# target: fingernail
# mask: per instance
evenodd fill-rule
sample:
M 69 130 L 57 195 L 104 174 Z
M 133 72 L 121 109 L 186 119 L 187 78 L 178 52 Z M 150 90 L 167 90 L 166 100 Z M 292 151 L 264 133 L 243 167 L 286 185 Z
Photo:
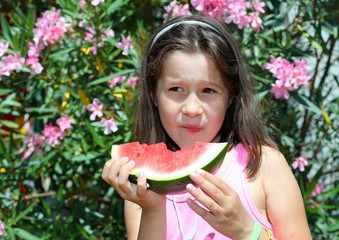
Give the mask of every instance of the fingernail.
M 127 163 L 131 166 L 134 166 L 135 165 L 135 161 L 131 160 Z
M 194 186 L 192 184 L 188 184 L 187 183 L 186 188 L 188 191 L 193 191 L 194 190 Z
M 191 180 L 192 179 L 196 179 L 197 177 L 197 172 L 192 172 L 190 175 Z

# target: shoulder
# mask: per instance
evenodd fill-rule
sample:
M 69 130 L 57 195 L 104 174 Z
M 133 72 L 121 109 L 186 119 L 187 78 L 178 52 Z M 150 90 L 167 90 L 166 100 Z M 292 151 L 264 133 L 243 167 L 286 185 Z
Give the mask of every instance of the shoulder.
M 262 158 L 262 164 L 260 170 L 260 174 L 266 198 L 266 207 L 268 216 L 279 239 L 310 239 L 309 230 L 305 213 L 303 199 L 297 182 L 285 158 L 279 150 L 269 147 L 263 147 Z
M 271 194 L 276 194 L 284 190 L 289 192 L 295 188 L 299 189 L 295 179 L 295 178 L 285 158 L 280 151 L 276 149 L 271 147 L 263 146 L 262 149 L 262 161 L 260 169 L 260 174 L 267 198 L 272 197 Z

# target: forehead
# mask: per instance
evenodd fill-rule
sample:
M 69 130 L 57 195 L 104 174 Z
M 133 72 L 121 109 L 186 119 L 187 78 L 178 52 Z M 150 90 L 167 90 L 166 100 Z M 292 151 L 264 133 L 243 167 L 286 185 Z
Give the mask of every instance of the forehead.
M 207 54 L 199 53 L 195 54 L 191 54 L 180 51 L 174 51 L 167 56 L 164 60 L 162 66 L 160 74 L 160 80 L 182 81 L 186 80 L 191 81 L 195 80 L 212 82 L 214 83 L 223 84 L 222 78 L 220 73 L 216 66 L 215 62 L 211 56 Z

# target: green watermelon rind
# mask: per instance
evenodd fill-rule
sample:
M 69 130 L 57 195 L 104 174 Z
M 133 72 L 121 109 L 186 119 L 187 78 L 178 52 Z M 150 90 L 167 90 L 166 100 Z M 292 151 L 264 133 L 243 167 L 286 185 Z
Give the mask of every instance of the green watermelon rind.
M 188 167 L 182 170 L 172 174 L 167 174 L 151 172 L 146 169 L 142 170 L 146 177 L 150 189 L 158 193 L 163 194 L 178 194 L 186 191 L 186 184 L 193 183 L 190 178 L 189 174 L 198 170 L 201 169 L 205 170 L 209 172 L 213 172 L 222 162 L 224 158 L 228 148 L 228 143 L 219 143 L 217 144 L 211 144 L 207 150 L 200 156 L 200 160 L 197 160 L 195 164 Z M 141 170 L 141 169 L 137 170 L 132 170 L 128 179 L 135 184 L 137 182 L 137 178 Z M 112 158 L 114 157 L 119 145 L 113 145 L 111 152 Z

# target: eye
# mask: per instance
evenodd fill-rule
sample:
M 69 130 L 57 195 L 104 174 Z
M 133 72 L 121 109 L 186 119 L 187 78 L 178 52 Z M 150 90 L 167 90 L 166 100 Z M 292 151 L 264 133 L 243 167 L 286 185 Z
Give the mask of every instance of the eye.
M 214 89 L 210 88 L 205 88 L 205 90 L 204 88 L 202 92 L 205 93 L 209 94 L 216 93 L 216 91 Z
M 182 88 L 178 87 L 173 87 L 169 88 L 169 91 L 174 92 L 181 92 L 184 90 Z

